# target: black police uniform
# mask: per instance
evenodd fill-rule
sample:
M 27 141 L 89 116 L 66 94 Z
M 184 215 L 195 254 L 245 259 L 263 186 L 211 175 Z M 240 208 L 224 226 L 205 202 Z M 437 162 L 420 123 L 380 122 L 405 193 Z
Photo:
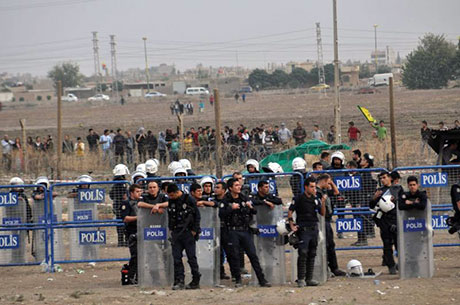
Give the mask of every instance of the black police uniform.
M 130 254 L 128 277 L 131 283 L 134 284 L 137 282 L 137 225 L 137 221 L 125 223 L 125 230 L 126 240 L 128 241 L 128 245 Z M 120 209 L 121 218 L 124 220 L 126 216 L 137 216 L 138 207 L 138 203 L 140 200 L 129 199 L 122 202 Z
M 314 263 L 316 255 L 318 240 L 318 234 L 319 234 L 317 213 L 321 208 L 321 200 L 314 196 L 307 196 L 304 192 L 295 198 L 293 203 L 289 207 L 289 211 L 296 211 L 296 223 L 299 227 L 298 232 L 301 242 L 298 246 L 298 254 L 299 254 L 297 262 L 298 276 L 298 280 L 306 280 L 307 282 L 312 280 L 314 268 Z
M 227 204 L 224 202 L 224 198 L 220 199 L 216 197 L 211 197 L 212 201 L 215 203 L 214 207 L 219 207 L 220 229 L 220 243 L 221 247 L 220 260 L 220 275 L 221 279 L 225 279 L 226 275 L 225 273 L 224 262 L 226 256 L 230 266 L 231 262 L 232 248 L 228 246 L 229 240 L 229 232 L 224 219 L 220 218 L 220 210 L 225 208 Z
M 253 234 L 250 229 L 250 223 L 253 217 L 257 212 L 254 208 L 250 208 L 245 204 L 249 199 L 240 193 L 237 198 L 233 198 L 231 193 L 227 193 L 224 198 L 224 205 L 220 207 L 219 214 L 220 218 L 225 222 L 229 232 L 229 238 L 228 247 L 232 249 L 231 261 L 230 264 L 232 276 L 236 279 L 236 284 L 241 284 L 241 278 L 240 261 L 239 257 L 241 248 L 247 254 L 261 286 L 266 286 L 268 285 L 261 267 L 259 261 L 253 239 Z M 232 209 L 233 202 L 239 204 L 240 208 L 235 210 Z
M 393 255 L 393 245 L 397 250 L 397 216 L 396 209 L 394 208 L 386 213 L 379 209 L 374 216 L 374 220 L 377 225 L 380 229 L 380 234 L 383 244 L 383 260 L 385 264 L 390 270 L 396 266 Z M 388 194 L 393 196 L 393 202 L 397 207 L 399 199 L 403 191 L 401 185 L 393 185 L 389 187 L 385 185 L 377 190 L 382 191 L 382 195 L 375 199 L 370 199 L 369 206 L 372 210 L 376 207 L 381 197 Z
M 184 267 L 182 261 L 182 253 L 185 250 L 192 275 L 192 282 L 197 285 L 198 285 L 201 276 L 196 256 L 196 241 L 200 233 L 200 213 L 197 207 L 195 199 L 190 195 L 183 193 L 177 200 L 169 199 L 168 212 L 168 224 L 171 234 L 172 253 L 174 261 L 174 285 L 180 284 L 184 284 L 184 280 L 185 276 L 184 271 Z M 192 231 L 196 233 L 196 237 L 192 235 Z
M 338 264 L 337 259 L 335 248 L 334 235 L 331 224 L 333 213 L 333 207 L 331 201 L 331 197 L 334 196 L 333 190 L 324 189 L 317 188 L 317 197 L 320 201 L 324 194 L 327 196 L 326 203 L 325 226 L 326 234 L 326 243 L 327 259 L 328 265 L 330 269 L 333 273 L 337 272 L 338 268 Z
M 162 203 L 168 201 L 167 195 L 166 195 L 163 193 L 159 192 L 156 197 L 148 193 L 144 193 L 142 196 L 143 200 L 142 201 L 146 203 L 153 204 L 157 204 Z
M 109 193 L 109 197 L 113 200 L 113 212 L 117 219 L 122 219 L 121 212 L 121 207 L 123 200 L 126 200 L 127 196 L 127 185 L 125 184 L 118 183 L 113 185 L 113 186 Z M 124 247 L 128 245 L 128 241 L 127 241 L 124 227 L 117 227 L 118 243 L 118 247 Z M 120 176 L 114 177 L 114 181 L 120 180 L 124 180 L 124 177 Z
M 401 210 L 409 210 L 414 209 L 423 210 L 426 208 L 427 202 L 427 195 L 425 191 L 422 191 L 418 190 L 413 194 L 410 192 L 404 192 L 400 194 L 400 197 L 398 203 L 398 208 Z M 406 200 L 412 201 L 415 203 L 411 204 L 406 204 Z M 419 200 L 416 202 L 417 198 Z
M 265 205 L 265 200 L 270 202 L 276 205 L 280 205 L 282 204 L 282 200 L 274 195 L 273 194 L 269 194 L 265 196 L 263 196 L 258 192 L 255 194 L 254 194 L 250 197 L 253 204 L 257 206 L 260 205 Z
M 454 184 L 451 188 L 451 198 L 454 211 L 454 216 L 448 218 L 448 225 L 450 226 L 449 231 L 450 234 L 454 234 L 456 232 L 460 231 L 460 210 L 457 204 L 460 200 L 460 185 L 458 184 Z

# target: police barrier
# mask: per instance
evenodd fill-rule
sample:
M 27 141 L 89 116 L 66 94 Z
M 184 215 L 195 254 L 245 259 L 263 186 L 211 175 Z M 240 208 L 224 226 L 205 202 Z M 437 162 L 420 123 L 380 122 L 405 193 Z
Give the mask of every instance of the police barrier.
M 32 213 L 31 204 L 34 206 L 34 200 L 31 198 L 37 188 L 42 187 L 43 195 L 43 201 L 47 201 L 46 196 L 46 188 L 42 185 L 5 185 L 0 187 L 0 266 L 34 265 L 39 264 L 43 261 L 48 262 L 49 255 L 47 246 L 43 248 L 44 252 L 42 257 L 38 257 L 34 247 L 34 239 L 36 235 L 44 238 L 42 244 L 46 245 L 48 241 L 47 223 L 38 221 L 38 215 L 47 215 L 47 205 L 42 205 L 43 211 L 39 211 L 35 209 L 36 214 Z
M 415 278 L 420 277 L 429 278 L 433 276 L 434 272 L 433 242 L 432 239 L 433 233 L 431 223 L 431 203 L 429 199 L 424 210 L 414 209 L 406 210 L 397 209 L 398 243 L 398 249 L 399 271 L 400 278 Z M 405 194 L 401 200 L 405 200 Z
M 200 223 L 202 232 L 196 246 L 196 254 L 201 275 L 200 285 L 205 286 L 215 286 L 219 284 L 220 244 L 220 222 L 218 216 L 218 209 L 210 207 L 199 207 L 201 219 Z M 151 242 L 147 242 L 144 235 L 143 245 L 138 244 L 139 261 L 139 267 L 140 281 L 145 280 L 146 286 L 161 286 L 172 283 L 172 254 L 170 248 L 171 246 L 169 240 Z M 160 187 L 163 182 L 176 183 L 183 192 L 189 193 L 191 184 L 195 182 L 200 183 L 204 177 L 210 177 L 215 184 L 218 180 L 215 176 L 208 175 L 204 176 L 170 177 L 153 177 L 142 179 L 138 181 L 147 191 L 149 181 L 154 181 L 158 182 Z M 148 279 L 143 278 L 148 271 L 154 268 L 156 273 L 158 268 L 171 271 L 168 278 L 162 278 L 161 272 L 147 275 Z M 159 266 L 151 266 L 147 267 L 140 264 L 142 262 L 147 261 L 151 265 L 150 256 L 156 256 L 160 257 Z M 169 237 L 167 210 L 161 215 L 162 223 L 162 227 Z M 146 229 L 145 224 L 149 225 L 151 215 L 146 222 L 138 223 L 138 233 Z M 149 279 L 154 276 L 160 276 L 159 280 Z M 141 272 L 141 268 L 146 268 L 145 273 Z M 161 242 L 161 247 L 157 246 Z M 187 278 L 190 273 L 186 273 Z
M 267 206 L 256 206 L 257 213 L 256 216 L 256 222 L 259 233 L 255 240 L 255 244 L 261 266 L 264 271 L 266 279 L 274 285 L 283 285 L 286 281 L 284 236 L 279 235 L 276 229 L 277 222 L 283 218 L 283 207 L 279 205 L 271 209 Z M 255 274 L 253 269 L 252 274 L 252 278 L 253 284 L 257 284 Z
M 120 261 L 128 260 L 128 251 L 124 243 L 125 239 L 122 220 L 117 218 L 117 211 L 122 201 L 128 198 L 128 189 L 129 183 L 125 181 L 106 181 L 108 182 L 58 183 L 49 187 L 52 194 L 50 213 L 53 217 L 49 217 L 50 229 L 54 234 L 50 234 L 50 247 L 51 265 L 62 263 Z M 60 253 L 55 241 L 55 236 L 62 236 L 59 243 L 64 250 Z

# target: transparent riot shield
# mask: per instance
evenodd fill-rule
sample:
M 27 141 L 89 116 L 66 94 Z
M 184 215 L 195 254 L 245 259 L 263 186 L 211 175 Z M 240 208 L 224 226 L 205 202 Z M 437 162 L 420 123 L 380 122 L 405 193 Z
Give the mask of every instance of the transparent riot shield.
M 141 287 L 162 287 L 171 286 L 173 281 L 173 263 L 171 247 L 168 238 L 168 219 L 166 209 L 163 214 L 151 214 L 151 209 L 138 208 L 137 230 L 138 250 L 138 282 Z
M 214 286 L 219 285 L 220 281 L 220 221 L 218 215 L 218 209 L 211 207 L 199 207 L 201 219 L 201 232 L 200 237 L 196 245 L 196 254 L 200 272 L 202 276 L 201 275 L 200 285 L 205 286 Z
M 82 236 L 89 228 L 71 228 L 69 231 L 70 260 L 94 260 L 99 258 L 99 244 L 86 242 Z M 97 203 L 85 203 L 81 202 L 76 194 L 70 194 L 68 200 L 68 221 L 75 222 L 85 222 L 98 220 Z
M 25 255 L 27 231 L 23 230 L 13 230 L 9 231 L 0 231 L 0 264 L 18 264 L 25 263 Z M 0 205 L 0 216 L 2 225 L 20 225 L 27 222 L 26 215 L 26 201 L 16 192 L 10 192 L 8 193 L 2 193 L 2 205 Z
M 314 267 L 313 280 L 317 280 L 320 284 L 324 284 L 327 280 L 328 275 L 327 268 L 328 268 L 327 261 L 326 240 L 325 219 L 322 215 L 317 214 L 319 220 L 318 227 L 319 232 L 318 235 L 318 241 L 317 250 L 316 254 Z M 295 281 L 297 278 L 297 265 L 298 251 L 293 249 L 292 248 L 291 255 L 291 281 Z
M 398 241 L 399 278 L 415 278 L 419 277 L 430 278 L 434 275 L 434 267 L 433 244 L 432 238 L 433 234 L 431 221 L 432 217 L 430 200 L 428 200 L 426 208 L 423 210 L 414 209 L 408 210 L 401 210 L 397 209 Z
M 47 246 L 45 243 L 45 233 L 40 230 L 34 230 L 33 234 L 32 247 L 32 254 L 37 262 L 42 262 L 45 258 L 45 247 Z M 32 212 L 32 216 L 33 222 L 41 224 L 46 223 L 46 218 L 44 214 L 45 208 L 45 200 L 33 200 Z M 54 248 L 54 259 L 55 261 L 64 259 L 63 246 L 63 234 L 62 230 L 57 229 L 52 232 L 53 236 Z M 53 223 L 62 222 L 62 206 L 59 200 L 53 202 L 53 212 L 52 219 Z M 50 211 L 49 206 L 48 207 L 48 211 Z
M 276 225 L 279 220 L 283 219 L 283 210 L 281 205 L 275 206 L 273 210 L 266 206 L 256 206 L 257 213 L 256 216 L 256 222 L 259 230 L 259 234 L 256 238 L 255 243 L 257 254 L 259 258 L 260 264 L 267 280 L 274 285 L 284 285 L 286 282 L 285 254 L 284 237 L 279 235 L 276 229 Z M 252 271 L 252 284 L 257 284 L 258 282 L 254 271 Z

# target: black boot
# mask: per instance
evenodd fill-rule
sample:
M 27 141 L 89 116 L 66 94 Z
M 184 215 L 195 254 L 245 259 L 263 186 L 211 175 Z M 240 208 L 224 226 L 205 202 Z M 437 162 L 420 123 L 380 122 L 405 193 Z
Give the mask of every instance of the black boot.
M 298 277 L 298 281 L 304 281 L 306 274 L 306 255 L 302 255 L 299 250 L 299 255 L 297 261 L 297 267 Z
M 200 281 L 201 274 L 197 274 L 199 275 L 193 276 L 192 281 L 188 284 L 187 284 L 185 288 L 188 289 L 200 289 L 199 283 Z
M 173 286 L 172 285 L 172 290 L 181 290 L 185 289 L 185 286 L 183 280 L 175 280 Z
M 314 265 L 315 259 L 314 257 L 312 258 L 308 258 L 306 264 L 307 262 L 306 275 L 306 285 L 309 286 L 318 286 L 319 284 L 319 282 L 313 279 Z

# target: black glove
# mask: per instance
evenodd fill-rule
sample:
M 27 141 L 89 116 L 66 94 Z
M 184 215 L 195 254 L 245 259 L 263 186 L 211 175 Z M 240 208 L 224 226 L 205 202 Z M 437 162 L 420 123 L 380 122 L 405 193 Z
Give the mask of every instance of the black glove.
M 396 233 L 397 231 L 397 226 L 395 224 L 391 224 L 393 225 L 390 225 L 389 230 L 391 233 Z

